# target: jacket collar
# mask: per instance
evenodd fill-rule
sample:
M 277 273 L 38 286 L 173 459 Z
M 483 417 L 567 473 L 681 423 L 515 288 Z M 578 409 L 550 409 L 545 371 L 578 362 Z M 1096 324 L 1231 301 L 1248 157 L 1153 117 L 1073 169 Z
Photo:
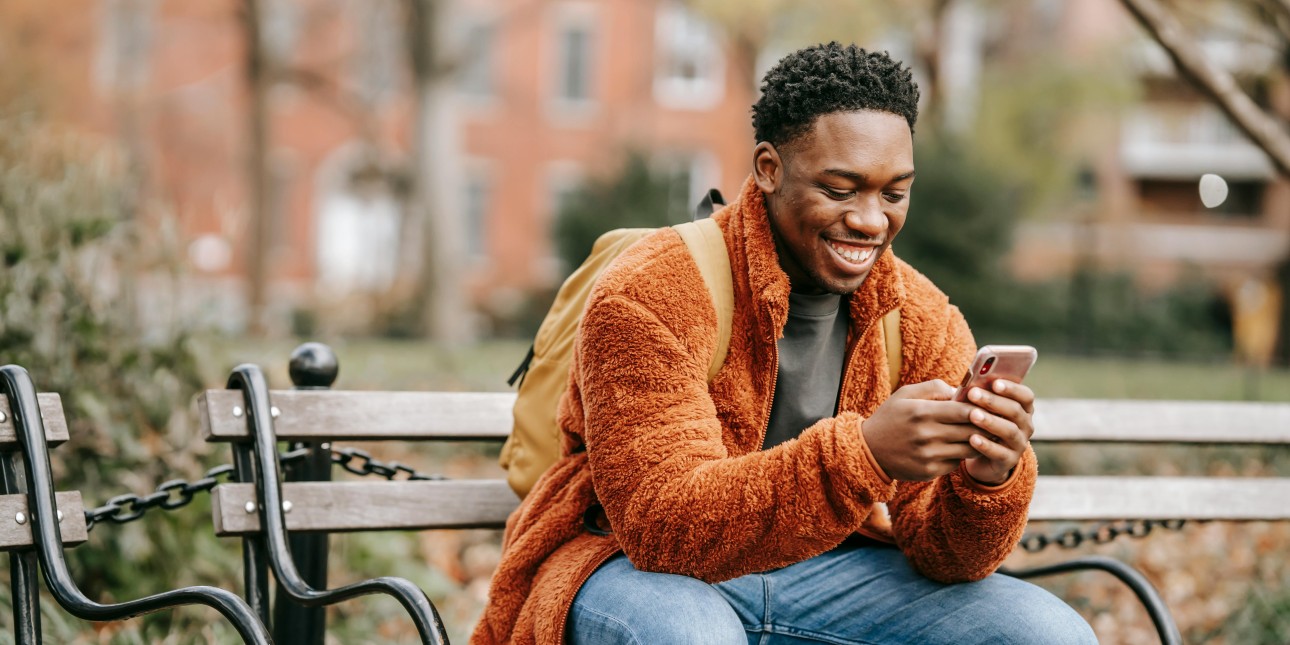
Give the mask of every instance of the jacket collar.
M 745 181 L 737 199 L 714 216 L 725 231 L 737 299 L 751 298 L 757 303 L 778 337 L 787 321 L 788 301 L 790 286 L 788 277 L 781 267 L 766 209 L 765 197 L 751 175 Z M 887 252 L 878 258 L 863 285 L 848 298 L 852 326 L 862 329 L 887 312 L 901 305 L 905 299 L 905 288 L 893 253 Z

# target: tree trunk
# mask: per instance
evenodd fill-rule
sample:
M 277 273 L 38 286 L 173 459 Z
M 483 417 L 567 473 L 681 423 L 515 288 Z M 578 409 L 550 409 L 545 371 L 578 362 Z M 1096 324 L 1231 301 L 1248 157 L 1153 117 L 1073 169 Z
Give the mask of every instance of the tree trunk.
M 1180 23 L 1156 0 L 1120 0 L 1129 11 L 1171 57 L 1180 73 L 1214 101 L 1245 134 L 1270 157 L 1281 174 L 1290 177 L 1290 136 L 1283 121 L 1265 112 L 1241 90 L 1232 76 L 1206 58 L 1197 42 L 1190 39 Z
M 122 210 L 127 220 L 131 247 L 137 249 L 144 243 L 140 215 L 148 192 L 147 155 L 142 111 L 143 103 L 142 95 L 147 84 L 153 4 L 150 0 L 126 0 L 111 4 L 106 15 L 111 24 L 107 27 L 113 34 L 113 105 L 118 137 L 125 157 L 125 190 L 123 194 Z M 121 288 L 120 296 L 124 304 L 127 329 L 137 333 L 139 320 L 139 273 L 143 268 L 139 260 L 140 253 L 135 252 L 122 259 Z
M 268 96 L 271 79 L 270 61 L 263 39 L 262 0 L 244 0 L 243 13 L 246 42 L 246 73 L 248 92 L 248 127 L 247 176 L 249 189 L 248 202 L 247 284 L 248 298 L 248 332 L 254 336 L 264 336 L 266 328 L 264 312 L 268 277 L 268 255 L 272 226 L 270 198 L 271 182 L 268 164 Z
M 407 0 L 408 50 L 413 76 L 415 106 L 410 176 L 412 185 L 408 202 L 409 213 L 420 222 L 421 258 L 413 295 L 412 312 L 426 334 L 435 341 L 448 346 L 466 341 L 471 337 L 466 325 L 467 311 L 460 278 L 464 264 L 464 239 L 457 206 L 459 151 L 457 128 L 452 112 L 451 91 L 440 51 L 444 6 L 436 0 Z

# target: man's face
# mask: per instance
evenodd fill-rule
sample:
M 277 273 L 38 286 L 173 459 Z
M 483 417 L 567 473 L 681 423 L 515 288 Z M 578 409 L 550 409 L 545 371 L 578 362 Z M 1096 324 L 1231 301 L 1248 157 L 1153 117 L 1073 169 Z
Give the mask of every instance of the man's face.
M 912 134 L 905 118 L 891 113 L 868 110 L 832 113 L 818 117 L 809 131 L 784 145 L 780 151 L 765 141 L 754 150 L 755 179 L 766 198 L 767 208 L 782 268 L 788 275 L 792 289 L 797 292 L 848 294 L 860 288 L 878 257 L 887 250 L 905 221 L 914 173 Z

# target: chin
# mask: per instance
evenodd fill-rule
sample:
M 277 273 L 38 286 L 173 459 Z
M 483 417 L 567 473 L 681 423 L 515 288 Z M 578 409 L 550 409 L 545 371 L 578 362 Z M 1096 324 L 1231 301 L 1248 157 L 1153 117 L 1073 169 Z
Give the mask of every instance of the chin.
M 816 288 L 821 291 L 827 293 L 846 296 L 851 294 L 860 289 L 870 273 L 866 272 L 865 275 L 858 278 L 842 279 L 828 279 L 821 275 L 815 274 L 811 276 Z

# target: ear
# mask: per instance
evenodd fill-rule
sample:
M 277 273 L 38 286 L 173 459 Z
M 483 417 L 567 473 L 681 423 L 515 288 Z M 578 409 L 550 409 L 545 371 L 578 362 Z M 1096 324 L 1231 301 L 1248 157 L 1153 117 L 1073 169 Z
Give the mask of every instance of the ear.
M 766 194 L 773 194 L 784 179 L 785 170 L 782 157 L 773 144 L 764 141 L 757 144 L 754 150 L 754 180 L 762 192 Z

